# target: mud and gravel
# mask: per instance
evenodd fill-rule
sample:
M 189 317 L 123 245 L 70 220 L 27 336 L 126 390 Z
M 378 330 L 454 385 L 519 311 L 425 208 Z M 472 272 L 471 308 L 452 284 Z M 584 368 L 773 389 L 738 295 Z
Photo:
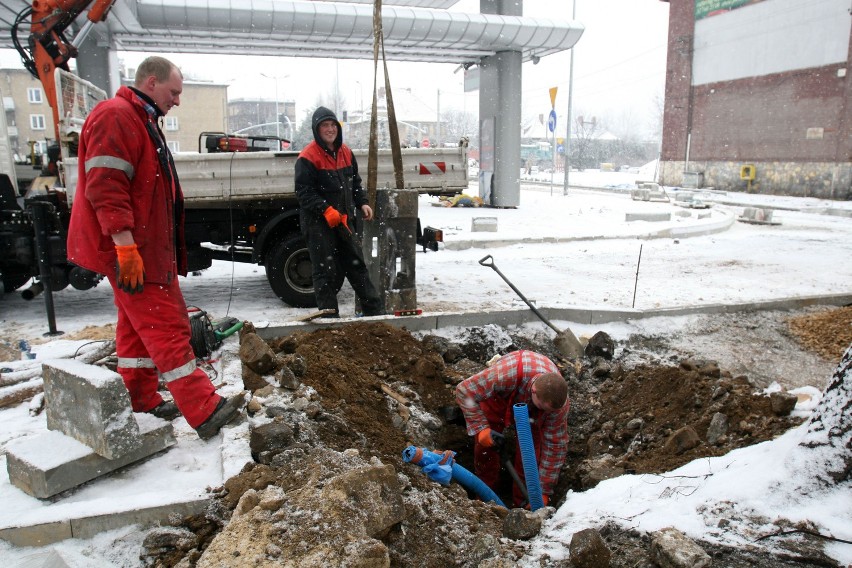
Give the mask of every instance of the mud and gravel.
M 582 491 L 605 476 L 626 472 L 663 473 L 702 456 L 713 456 L 776 437 L 803 419 L 776 413 L 763 389 L 774 382 L 783 390 L 808 385 L 823 389 L 852 335 L 852 308 L 813 307 L 793 312 L 776 311 L 702 316 L 685 328 L 651 336 L 636 335 L 617 343 L 614 359 L 562 360 L 544 335 L 523 336 L 492 326 L 468 329 L 461 337 L 418 336 L 383 323 L 356 323 L 283 337 L 268 343 L 280 356 L 300 358 L 305 367 L 297 390 L 281 398 L 267 389 L 256 392 L 255 421 L 273 415 L 293 426 L 291 449 L 261 464 L 252 464 L 216 491 L 219 505 L 213 512 L 185 523 L 200 541 L 194 550 L 161 555 L 148 560 L 157 566 L 194 565 L 246 493 L 277 485 L 296 504 L 307 483 L 316 485 L 348 468 L 346 463 L 391 465 L 404 480 L 405 519 L 382 537 L 393 566 L 476 566 L 489 557 L 492 566 L 510 566 L 525 553 L 525 542 L 502 538 L 504 510 L 469 498 L 458 485 L 439 486 L 401 458 L 401 451 L 410 444 L 455 451 L 458 463 L 472 470 L 472 447 L 453 399 L 454 384 L 483 368 L 492 356 L 517 349 L 534 349 L 553 358 L 571 386 L 570 447 L 555 498 L 557 506 L 568 490 Z M 739 567 L 835 566 L 821 551 L 822 542 L 805 539 L 785 553 L 727 548 L 708 543 L 699 543 L 714 559 L 714 566 Z M 298 558 L 306 541 L 345 542 L 349 537 L 330 523 L 300 525 L 279 515 L 267 532 L 273 535 L 297 533 L 298 538 L 272 538 L 265 560 L 254 556 L 253 565 L 275 565 L 282 558 Z M 613 554 L 611 567 L 651 567 L 648 535 L 608 524 L 599 531 Z M 727 430 L 710 438 L 707 432 L 715 415 L 726 416 Z M 693 442 L 684 446 L 670 441 L 685 428 L 695 433 Z M 541 566 L 565 566 L 542 558 Z M 508 500 L 509 484 L 497 493 Z

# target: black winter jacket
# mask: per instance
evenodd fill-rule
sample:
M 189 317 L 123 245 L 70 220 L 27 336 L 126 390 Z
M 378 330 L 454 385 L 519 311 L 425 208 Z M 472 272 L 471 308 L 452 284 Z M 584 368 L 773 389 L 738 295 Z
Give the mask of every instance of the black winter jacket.
M 342 214 L 349 214 L 350 224 L 354 225 L 355 211 L 368 202 L 358 171 L 357 163 L 350 149 L 342 141 L 342 128 L 333 111 L 324 107 L 320 107 L 314 112 L 312 124 L 314 140 L 301 151 L 295 164 L 295 191 L 299 202 L 302 223 L 319 222 L 325 223 L 322 215 L 328 206 L 334 207 Z M 335 120 L 338 124 L 338 134 L 334 144 L 334 150 L 327 149 L 322 142 L 318 131 L 319 123 L 329 119 Z

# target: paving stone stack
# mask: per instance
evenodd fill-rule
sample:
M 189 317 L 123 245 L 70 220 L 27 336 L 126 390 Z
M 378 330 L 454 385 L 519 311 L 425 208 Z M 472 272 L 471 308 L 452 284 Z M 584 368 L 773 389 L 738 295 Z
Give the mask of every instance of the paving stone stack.
M 146 414 L 132 413 L 129 397 L 119 374 L 107 369 L 73 360 L 59 359 L 42 363 L 48 432 L 15 440 L 7 444 L 7 468 L 10 482 L 29 495 L 44 499 L 148 457 L 175 444 L 171 423 Z

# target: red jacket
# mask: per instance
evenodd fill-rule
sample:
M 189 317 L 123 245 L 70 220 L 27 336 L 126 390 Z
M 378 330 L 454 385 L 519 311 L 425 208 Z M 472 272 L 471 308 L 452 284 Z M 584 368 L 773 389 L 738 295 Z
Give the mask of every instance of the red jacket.
M 122 86 L 114 98 L 98 104 L 84 123 L 79 143 L 78 183 L 73 203 L 68 236 L 68 257 L 75 264 L 102 274 L 113 274 L 116 266 L 115 246 L 110 235 L 130 229 L 143 260 L 146 283 L 168 283 L 178 275 L 186 275 L 186 254 L 183 230 L 183 198 L 169 151 L 157 123 L 157 114 L 154 106 L 128 87 Z

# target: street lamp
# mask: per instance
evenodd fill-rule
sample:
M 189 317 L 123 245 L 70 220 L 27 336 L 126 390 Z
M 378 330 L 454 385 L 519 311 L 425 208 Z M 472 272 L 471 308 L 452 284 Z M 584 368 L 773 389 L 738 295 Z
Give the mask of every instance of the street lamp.
M 276 137 L 280 139 L 280 117 L 279 108 L 278 85 L 278 79 L 285 79 L 289 77 L 289 74 L 282 77 L 272 76 L 267 75 L 261 72 L 260 75 L 266 78 L 274 80 L 275 85 L 275 89 L 274 93 L 275 99 L 275 111 L 276 133 Z

